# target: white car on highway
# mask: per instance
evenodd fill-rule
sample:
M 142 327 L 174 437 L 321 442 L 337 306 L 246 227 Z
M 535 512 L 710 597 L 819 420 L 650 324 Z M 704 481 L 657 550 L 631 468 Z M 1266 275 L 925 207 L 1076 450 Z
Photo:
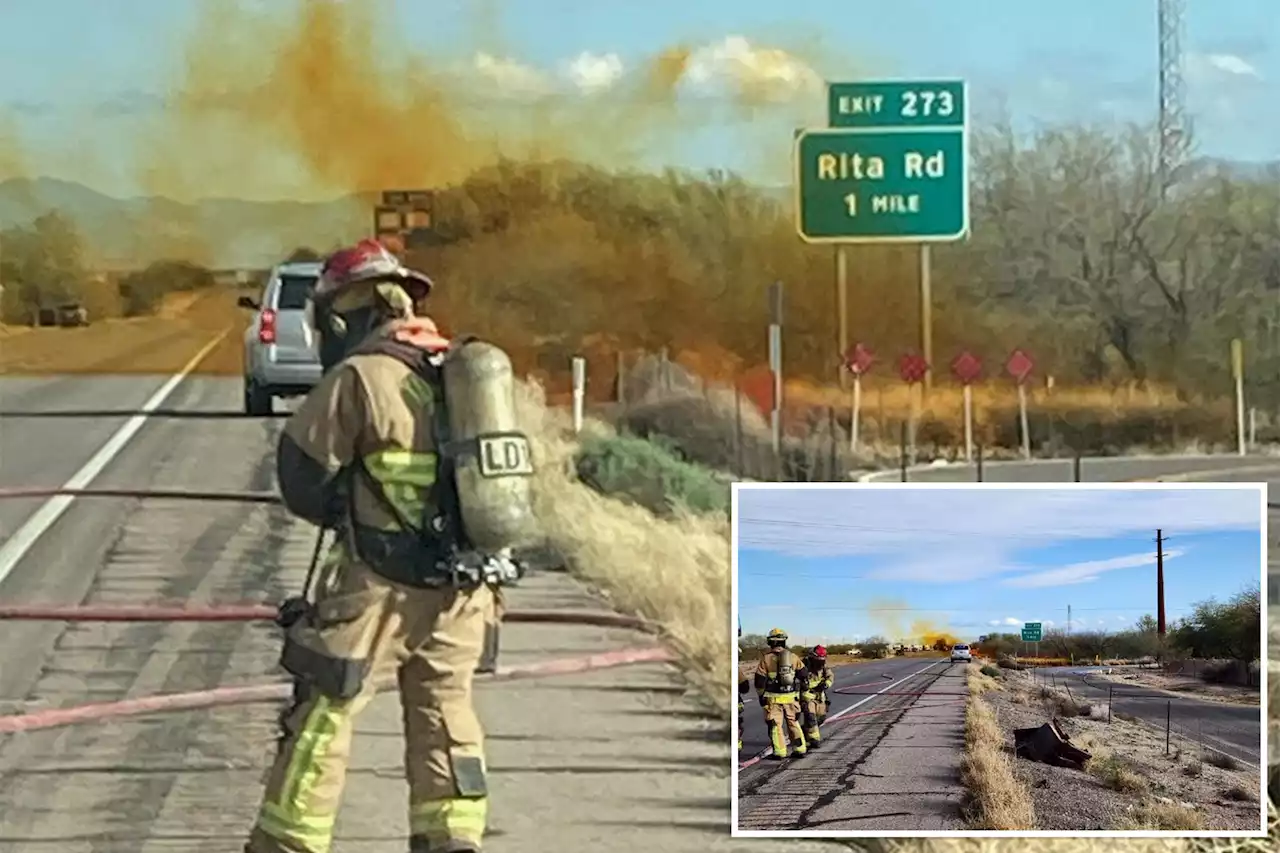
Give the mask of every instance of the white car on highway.
M 972 660 L 970 647 L 966 644 L 957 644 L 952 647 L 950 654 L 950 658 L 951 662 L 955 662 L 959 661 L 968 662 Z

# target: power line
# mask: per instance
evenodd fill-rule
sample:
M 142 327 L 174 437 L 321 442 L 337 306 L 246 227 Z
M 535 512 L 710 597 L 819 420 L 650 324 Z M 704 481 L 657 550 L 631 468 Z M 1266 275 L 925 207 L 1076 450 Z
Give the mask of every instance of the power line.
M 928 608 L 906 607 L 880 607 L 869 605 L 824 606 L 796 605 L 794 611 L 823 611 L 885 613 L 897 612 L 942 613 L 1002 613 L 1016 607 L 994 608 Z M 1073 613 L 1086 612 L 1150 612 L 1151 608 L 1150 603 L 1141 606 L 1127 607 L 1110 607 L 1072 608 Z M 746 605 L 739 603 L 739 611 L 777 609 L 778 605 L 771 604 L 753 605 Z M 1195 605 L 1188 604 L 1181 608 L 1172 608 L 1191 610 Z
M 757 536 L 754 532 L 742 530 L 745 525 L 788 528 L 880 533 L 925 534 L 932 536 L 942 536 L 979 537 L 991 539 L 1021 539 L 1043 541 L 1046 537 L 1063 536 L 1090 536 L 1101 539 L 1136 539 L 1141 535 L 1146 542 L 1145 534 L 1137 532 L 1115 535 L 1098 535 L 1096 528 L 1090 525 L 1082 525 L 1077 527 L 1061 526 L 1040 529 L 1035 532 L 992 534 L 986 531 L 941 529 L 933 526 L 914 525 L 905 527 L 891 527 L 842 523 L 829 521 L 814 521 L 779 519 L 738 518 L 739 545 L 745 537 Z M 1192 517 L 1183 519 L 1187 523 L 1209 520 Z M 1206 529 L 1205 533 L 1218 532 Z

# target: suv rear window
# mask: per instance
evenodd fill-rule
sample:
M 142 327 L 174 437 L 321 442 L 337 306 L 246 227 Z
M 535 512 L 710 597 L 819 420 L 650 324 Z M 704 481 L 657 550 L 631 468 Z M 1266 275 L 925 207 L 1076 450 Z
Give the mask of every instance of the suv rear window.
M 280 284 L 277 299 L 276 310 L 304 310 L 306 305 L 317 282 L 317 278 L 313 276 L 283 275 L 280 279 Z
M 967 650 L 969 646 L 961 644 L 963 645 L 957 645 L 953 648 L 956 650 Z

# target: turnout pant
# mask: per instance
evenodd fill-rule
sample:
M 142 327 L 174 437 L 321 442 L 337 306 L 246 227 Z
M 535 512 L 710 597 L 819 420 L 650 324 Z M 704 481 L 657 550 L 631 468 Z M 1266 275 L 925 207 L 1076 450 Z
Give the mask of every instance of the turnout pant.
M 806 740 L 811 744 L 816 745 L 822 740 L 819 728 L 820 718 L 818 711 L 819 703 L 816 693 L 804 693 L 801 698 L 801 707 Z
M 766 693 L 766 703 L 764 707 L 764 713 L 774 756 L 780 758 L 788 756 L 787 745 L 788 736 L 797 755 L 804 755 L 807 750 L 805 736 L 798 719 L 798 703 L 794 695 L 782 700 L 771 700 Z
M 403 710 L 411 853 L 479 849 L 488 816 L 482 728 L 473 707 L 472 686 L 474 673 L 481 656 L 486 624 L 494 619 L 495 595 L 488 586 L 472 590 L 414 588 L 388 581 L 334 549 L 318 584 L 314 619 L 294 625 L 289 634 L 303 646 L 331 656 L 366 660 L 370 668 L 355 698 L 341 699 L 322 694 L 310 679 L 298 679 L 294 702 L 281 717 L 282 732 L 260 810 L 245 853 L 325 853 L 330 847 L 351 751 L 354 718 L 376 695 L 378 683 L 394 677 Z

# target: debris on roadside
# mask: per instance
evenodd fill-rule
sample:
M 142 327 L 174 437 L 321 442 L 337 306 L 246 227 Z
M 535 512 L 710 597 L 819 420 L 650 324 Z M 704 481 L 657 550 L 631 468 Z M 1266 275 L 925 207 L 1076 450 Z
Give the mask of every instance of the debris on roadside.
M 1015 754 L 1020 757 L 1056 766 L 1075 766 L 1082 769 L 1092 757 L 1090 753 L 1075 746 L 1070 742 L 1070 738 L 1057 726 L 1056 721 L 1051 721 L 1038 727 L 1014 729 Z

